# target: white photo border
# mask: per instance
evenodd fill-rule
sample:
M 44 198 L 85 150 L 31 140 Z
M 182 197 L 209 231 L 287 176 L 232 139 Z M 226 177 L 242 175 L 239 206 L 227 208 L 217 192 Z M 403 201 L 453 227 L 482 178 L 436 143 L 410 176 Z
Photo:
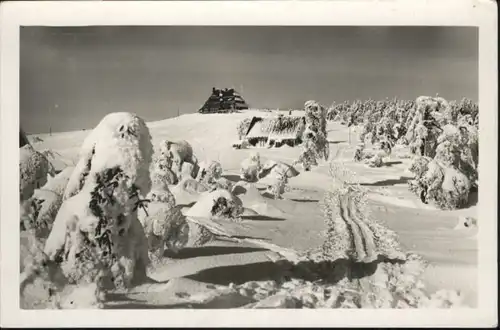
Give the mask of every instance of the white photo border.
M 483 0 L 351 1 L 111 1 L 35 1 L 31 2 L 13 1 L 0 3 L 0 44 L 1 174 L 1 231 L 1 288 L 0 315 L 1 325 L 7 327 L 62 327 L 66 326 L 175 327 L 193 326 L 200 327 L 260 327 L 326 327 L 349 326 L 383 327 L 426 326 L 444 327 L 495 326 L 497 322 L 497 151 L 498 117 L 497 49 L 498 45 L 496 2 Z M 19 108 L 19 26 L 43 26 L 125 25 L 320 25 L 389 26 L 420 25 L 479 26 L 479 52 L 480 166 L 478 257 L 478 308 L 442 310 L 324 310 L 320 309 L 278 310 L 167 310 L 20 310 L 19 305 L 19 209 L 17 199 L 19 155 L 18 146 Z

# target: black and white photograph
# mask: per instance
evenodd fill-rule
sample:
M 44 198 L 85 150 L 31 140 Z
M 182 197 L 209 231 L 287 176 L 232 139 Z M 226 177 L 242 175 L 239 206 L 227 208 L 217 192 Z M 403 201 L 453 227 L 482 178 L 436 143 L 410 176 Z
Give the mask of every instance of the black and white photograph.
M 210 25 L 190 21 L 186 11 L 186 24 L 105 24 L 19 24 L 15 89 L 18 114 L 2 106 L 2 126 L 19 131 L 19 147 L 15 136 L 2 132 L 2 143 L 20 155 L 16 173 L 5 170 L 6 151 L 2 151 L 2 190 L 11 197 L 0 209 L 10 208 L 9 231 L 19 235 L 19 273 L 17 281 L 8 283 L 19 294 L 19 310 L 204 310 L 236 309 L 391 310 L 470 310 L 481 308 L 481 288 L 482 276 L 493 269 L 480 267 L 482 249 L 496 250 L 491 231 L 480 233 L 479 227 L 496 224 L 496 174 L 485 169 L 485 160 L 493 167 L 496 163 L 497 97 L 481 92 L 480 25 L 441 25 L 341 24 L 250 24 L 217 24 L 219 12 Z M 19 174 L 19 209 L 15 203 L 16 181 L 3 181 Z M 234 6 L 208 1 L 226 13 Z M 247 10 L 234 4 L 236 16 Z M 496 289 L 487 300 L 496 304 Z M 11 249 L 2 241 L 2 255 Z M 17 122 L 3 123 L 15 115 Z M 7 222 L 2 211 L 2 230 Z

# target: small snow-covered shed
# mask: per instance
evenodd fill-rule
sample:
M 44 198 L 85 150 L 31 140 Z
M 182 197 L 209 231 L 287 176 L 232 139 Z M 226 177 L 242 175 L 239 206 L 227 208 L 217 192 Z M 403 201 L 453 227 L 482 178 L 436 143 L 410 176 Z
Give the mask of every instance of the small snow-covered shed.
M 253 117 L 246 135 L 244 138 L 248 143 L 249 145 L 256 146 L 280 147 L 281 145 L 286 144 L 293 147 L 301 143 L 302 141 L 302 135 L 305 129 L 305 116 L 285 116 L 281 114 L 275 117 Z

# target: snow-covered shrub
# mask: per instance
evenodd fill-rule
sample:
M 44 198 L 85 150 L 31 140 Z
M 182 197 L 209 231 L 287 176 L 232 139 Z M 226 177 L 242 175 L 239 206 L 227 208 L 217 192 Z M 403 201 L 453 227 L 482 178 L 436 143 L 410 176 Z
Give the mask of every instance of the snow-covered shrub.
M 425 173 L 428 169 L 428 165 L 432 158 L 423 156 L 415 156 L 412 160 L 412 161 L 408 170 L 414 174 L 416 179 L 420 179 Z
M 384 109 L 382 109 L 374 114 L 368 112 L 366 122 L 367 122 L 364 126 L 360 137 L 363 143 L 369 136 L 370 143 L 374 145 L 375 144 L 384 141 L 388 141 L 392 143 L 396 142 L 396 134 L 400 133 L 399 131 L 395 132 L 396 120 L 395 107 L 391 107 Z
M 350 104 L 346 101 L 342 102 L 344 103 L 338 103 L 338 104 L 334 102 L 327 112 L 327 119 L 330 120 L 336 121 L 340 121 L 342 120 L 342 116 L 349 111 Z
M 143 220 L 144 231 L 148 242 L 148 248 L 151 259 L 158 259 L 162 257 L 166 247 L 170 251 L 176 252 L 187 244 L 188 240 L 189 228 L 184 216 L 181 211 L 182 206 L 176 206 L 174 196 L 168 191 L 161 192 L 159 191 L 152 191 L 148 196 L 149 199 L 147 216 Z
M 62 203 L 62 195 L 59 195 L 52 191 L 41 189 L 36 189 L 32 197 L 26 202 L 31 204 L 31 217 L 28 225 L 26 222 L 22 223 L 25 230 L 34 230 L 37 238 L 47 238 L 49 234 L 56 216 Z
M 466 98 L 462 98 L 459 102 L 454 102 L 455 107 L 456 106 L 458 113 L 458 117 L 466 117 L 470 118 L 470 120 L 469 124 L 472 125 L 477 125 L 479 120 L 479 111 L 477 103 L 476 103 L 471 100 Z
M 199 168 L 197 158 L 194 156 L 192 146 L 185 140 L 173 142 L 169 140 L 163 140 L 159 145 L 154 155 L 153 162 L 151 168 L 152 181 L 165 181 L 172 185 L 178 184 L 180 180 L 188 175 L 192 177 L 196 177 Z
M 148 213 L 143 221 L 151 259 L 157 260 L 163 256 L 165 248 L 175 253 L 185 247 L 199 247 L 204 245 L 213 240 L 215 236 L 208 228 L 191 221 L 182 213 L 182 206 L 176 206 L 175 201 L 168 191 L 160 192 L 152 190 L 148 196 L 150 200 L 148 204 Z M 215 203 L 209 214 L 204 214 L 208 217 L 219 217 L 223 216 L 231 218 L 239 215 L 235 209 L 228 211 L 228 204 L 225 209 L 222 204 L 227 204 L 234 203 L 219 195 L 219 203 Z M 201 215 L 196 210 L 189 213 L 191 217 Z M 212 214 L 213 209 L 217 207 L 220 213 Z
M 366 160 L 369 167 L 381 167 L 383 164 L 383 158 L 385 153 L 378 151 L 380 152 L 377 152 L 370 158 Z
M 416 179 L 409 182 L 410 190 L 417 194 L 425 204 L 430 202 L 442 209 L 456 209 L 467 205 L 469 193 L 471 186 L 469 179 L 455 167 L 448 165 L 441 161 L 435 159 L 429 160 L 423 159 L 419 164 L 421 168 L 416 167 L 418 172 L 425 171 L 420 177 L 416 175 Z M 444 153 L 446 160 L 450 159 L 449 153 Z
M 217 180 L 221 178 L 223 172 L 222 165 L 217 161 L 212 160 L 210 161 L 204 161 L 200 163 L 200 169 L 198 173 L 197 181 L 209 187 L 215 184 Z
M 270 186 L 268 190 L 275 199 L 282 199 L 282 195 L 286 192 L 287 188 L 288 180 L 288 174 L 285 172 L 287 171 L 283 171 L 278 173 L 274 180 L 274 183 Z
M 442 209 L 454 209 L 461 208 L 467 205 L 469 200 L 469 193 L 471 188 L 471 184 L 469 180 L 466 175 L 454 167 L 447 167 L 445 170 L 443 179 L 442 188 L 442 199 L 435 198 L 436 204 Z
M 312 166 L 317 166 L 319 157 L 315 143 L 310 139 L 306 139 L 301 147 L 301 152 L 298 159 L 294 161 L 293 165 L 298 165 L 298 164 L 302 165 L 303 169 L 306 171 L 310 171 Z
M 435 155 L 432 160 L 426 159 L 419 162 L 423 165 L 419 168 L 414 165 L 412 171 L 416 173 L 416 179 L 410 182 L 410 190 L 418 194 L 423 202 L 431 202 L 442 209 L 455 209 L 467 205 L 470 190 L 477 177 L 477 169 L 472 154 L 472 150 L 469 139 L 470 135 L 465 127 L 451 124 L 447 124 L 442 127 L 442 132 L 437 139 L 437 146 L 435 150 Z
M 218 178 L 220 179 L 215 180 L 215 182 L 212 186 L 213 189 L 222 189 L 230 191 L 233 189 L 234 183 L 231 181 L 223 177 Z
M 239 198 L 233 195 L 230 191 L 222 189 L 218 189 L 213 191 L 202 194 L 197 202 L 186 212 L 186 216 L 202 217 L 209 218 L 219 218 L 231 220 L 239 220 L 240 216 L 243 212 L 243 204 Z
M 379 143 L 379 146 L 380 150 L 384 152 L 386 157 L 390 156 L 392 152 L 393 144 L 391 140 L 389 139 L 381 139 Z
M 153 160 L 152 176 L 154 180 L 165 180 L 170 184 L 176 184 L 180 181 L 182 177 L 188 175 L 194 178 L 198 173 L 199 167 L 197 158 L 194 156 L 192 147 L 188 142 L 183 140 L 174 142 L 168 140 L 164 140 L 160 144 Z
M 53 168 L 47 157 L 33 148 L 29 143 L 20 148 L 20 181 L 19 192 L 21 201 L 29 199 L 33 194 L 36 189 L 41 187 L 47 183 L 47 174 L 54 175 Z
M 170 190 L 167 184 L 163 184 L 153 185 L 152 189 L 150 191 L 146 197 L 146 201 L 151 202 L 155 202 L 162 203 L 166 204 L 168 208 L 173 208 L 176 204 L 176 200 L 174 195 Z M 148 204 L 148 208 L 150 208 L 150 204 Z
M 176 141 L 165 140 L 160 143 L 159 149 L 159 153 L 164 156 L 162 157 L 171 158 L 172 164 L 171 168 L 175 173 L 179 175 L 182 171 L 182 166 L 184 162 L 192 163 L 195 168 L 198 163 L 198 161 L 193 152 L 193 149 L 189 142 L 184 140 Z
M 151 167 L 151 179 L 153 184 L 163 182 L 173 185 L 177 184 L 179 182 L 179 178 L 176 173 L 173 172 L 172 168 L 173 162 L 172 157 L 166 157 L 160 152 L 154 154 L 154 155 Z
M 197 194 L 205 192 L 211 190 L 211 187 L 203 183 L 191 178 L 184 178 L 184 179 L 180 181 L 176 187 L 182 191 L 188 192 L 192 194 Z
M 395 142 L 400 144 L 404 144 L 405 140 L 406 128 L 403 124 L 399 123 L 395 123 L 393 127 L 392 134 L 392 136 Z
M 471 182 L 472 186 L 477 186 L 478 174 L 478 160 L 479 154 L 478 131 L 476 127 L 472 125 L 463 124 L 459 124 L 458 127 L 458 136 L 454 141 L 458 141 L 459 155 L 457 167 L 468 177 Z
M 46 238 L 50 232 L 52 224 L 63 201 L 63 194 L 70 176 L 72 174 L 73 168 L 69 166 L 54 177 L 47 175 L 47 182 L 41 189 L 36 189 L 30 199 L 25 202 L 31 206 L 30 212 L 30 217 L 28 222 L 21 222 L 22 227 L 25 229 L 33 229 L 38 238 Z M 27 210 L 25 206 L 24 211 Z
M 275 179 L 279 177 L 282 173 L 286 173 L 288 179 L 298 176 L 300 173 L 295 167 L 291 165 L 281 161 L 267 160 L 263 165 L 262 163 L 261 169 L 259 173 L 259 179 L 266 178 L 270 178 Z
M 250 182 L 257 182 L 259 178 L 259 174 L 262 168 L 260 158 L 260 154 L 257 152 L 252 152 L 249 157 L 243 160 L 241 164 L 240 175 L 240 179 Z
M 212 206 L 211 213 L 212 216 L 218 218 L 237 219 L 242 212 L 241 205 L 239 205 L 233 201 L 221 196 L 214 200 L 214 205 Z
M 384 163 L 384 158 L 389 156 L 392 152 L 392 144 L 389 140 L 383 139 L 378 143 L 377 143 L 374 154 L 370 156 L 367 154 L 363 155 L 365 156 L 365 162 L 371 167 L 381 167 Z
M 83 143 L 80 153 L 80 159 L 73 172 L 66 190 L 67 199 L 63 203 L 55 220 L 44 250 L 50 259 L 60 261 L 65 274 L 72 283 L 96 283 L 105 287 L 128 287 L 145 279 L 147 263 L 149 263 L 147 243 L 143 228 L 137 217 L 137 209 L 143 205 L 142 196 L 146 196 L 152 187 L 149 170 L 153 151 L 149 130 L 143 120 L 133 113 L 109 113 L 100 122 Z
M 174 206 L 170 208 L 165 205 L 157 207 L 152 202 L 150 206 L 152 212 L 145 220 L 145 229 L 148 241 L 152 259 L 156 259 L 163 255 L 164 248 L 172 252 L 176 253 L 183 248 L 188 247 L 201 247 L 214 240 L 216 236 L 210 229 L 191 220 L 193 216 L 198 217 L 210 218 L 211 214 L 202 208 L 200 213 L 200 209 L 192 211 L 188 213 L 189 217 L 183 214 L 181 205 Z
M 363 160 L 364 159 L 364 155 L 363 153 L 365 146 L 365 144 L 363 143 L 359 143 L 356 147 L 354 155 L 354 160 L 355 162 L 359 162 Z

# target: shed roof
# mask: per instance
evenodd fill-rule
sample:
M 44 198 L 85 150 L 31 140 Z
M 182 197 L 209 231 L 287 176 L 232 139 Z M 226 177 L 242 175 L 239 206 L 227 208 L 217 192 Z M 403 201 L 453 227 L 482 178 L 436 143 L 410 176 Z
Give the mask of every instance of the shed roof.
M 279 122 L 278 117 L 267 117 L 255 122 L 253 126 L 249 130 L 246 136 L 248 138 L 256 138 L 263 137 L 275 139 L 295 139 L 301 135 L 304 128 L 303 121 L 303 116 L 287 116 L 283 117 L 283 121 L 288 121 L 291 125 L 283 129 L 278 128 Z

